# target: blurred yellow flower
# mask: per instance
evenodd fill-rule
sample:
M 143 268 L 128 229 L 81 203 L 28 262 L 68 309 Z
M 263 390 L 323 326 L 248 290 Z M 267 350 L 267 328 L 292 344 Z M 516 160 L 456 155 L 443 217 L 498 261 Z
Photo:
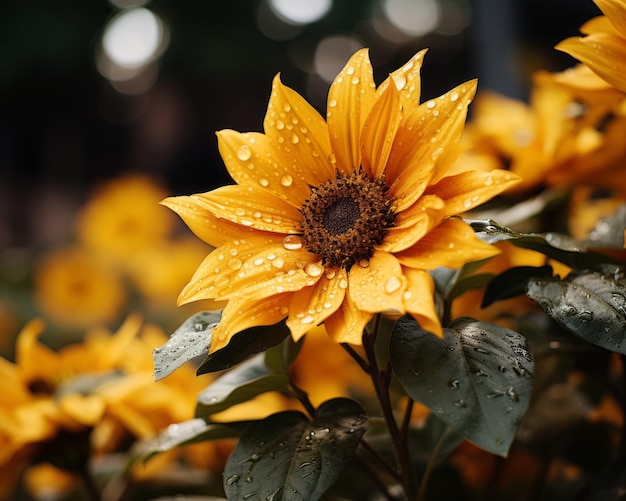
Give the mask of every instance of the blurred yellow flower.
M 265 134 L 224 130 L 218 133 L 219 152 L 236 184 L 193 196 L 169 198 L 162 203 L 175 210 L 200 238 L 215 247 L 178 298 L 181 303 L 212 297 L 229 300 L 218 327 L 213 331 L 212 352 L 225 346 L 234 334 L 252 325 L 269 325 L 287 317 L 287 323 L 295 340 L 323 321 L 333 341 L 360 344 L 364 327 L 376 312 L 392 310 L 411 313 L 427 329 L 441 336 L 442 329 L 434 307 L 432 279 L 427 270 L 440 266 L 455 267 L 496 253 L 494 248 L 480 241 L 468 225 L 450 216 L 465 212 L 515 184 L 517 177 L 505 171 L 481 172 L 468 171 L 452 176 L 446 175 L 456 156 L 468 106 L 476 90 L 476 81 L 466 82 L 440 97 L 420 104 L 420 70 L 425 50 L 419 53 L 376 88 L 366 48 L 355 53 L 334 81 L 329 91 L 326 121 L 302 97 L 275 77 L 264 125 Z
M 626 126 L 626 102 L 623 95 L 613 89 L 583 66 L 579 66 L 560 73 L 537 72 L 534 76 L 529 105 L 494 93 L 484 92 L 477 97 L 474 107 L 474 117 L 466 129 L 464 144 L 469 152 L 460 156 L 457 164 L 483 159 L 488 167 L 507 167 L 523 180 L 509 191 L 524 192 L 547 186 L 569 187 L 579 183 L 587 183 L 597 186 L 606 186 L 626 192 L 626 179 L 618 174 L 626 158 L 626 147 L 622 132 Z
M 53 321 L 63 326 L 72 327 L 84 327 L 96 324 L 109 324 L 118 318 L 125 304 L 126 292 L 119 276 L 114 270 L 95 255 L 80 247 L 71 247 L 61 250 L 52 252 L 42 257 L 35 270 L 35 298 L 41 310 Z
M 566 52 L 585 64 L 606 81 L 621 91 L 626 92 L 626 2 L 622 0 L 593 0 L 604 15 L 590 20 L 581 27 L 581 31 L 585 36 L 567 38 L 556 45 L 556 49 Z
M 152 349 L 163 344 L 168 339 L 158 327 L 143 324 L 138 316 L 130 316 L 114 335 L 104 329 L 94 329 L 86 335 L 83 342 L 69 345 L 55 352 L 37 340 L 45 328 L 41 320 L 33 320 L 27 324 L 17 337 L 15 364 L 0 357 L 0 472 L 0 492 L 9 493 L 18 477 L 14 474 L 34 462 L 47 461 L 58 464 L 58 456 L 65 450 L 75 453 L 81 440 L 88 439 L 87 456 L 78 458 L 82 463 L 94 455 L 114 451 L 131 437 L 136 440 L 153 437 L 167 426 L 193 417 L 197 393 L 209 383 L 207 377 L 194 377 L 193 367 L 183 367 L 166 380 L 155 383 L 152 376 Z M 60 441 L 68 442 L 62 447 L 57 447 Z M 214 447 L 208 444 L 207 453 Z
M 168 212 L 157 204 L 167 194 L 151 177 L 139 174 L 129 174 L 112 180 L 102 185 L 89 201 L 82 211 L 77 221 L 78 237 L 80 242 L 123 264 L 132 259 L 137 252 L 149 249 L 156 243 L 168 236 L 174 225 L 175 221 Z

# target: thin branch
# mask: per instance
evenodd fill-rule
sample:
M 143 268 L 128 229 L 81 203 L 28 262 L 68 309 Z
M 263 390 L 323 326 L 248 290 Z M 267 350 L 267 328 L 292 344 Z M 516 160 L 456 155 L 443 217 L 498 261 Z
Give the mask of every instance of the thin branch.
M 361 439 L 360 444 L 385 471 L 397 481 L 401 483 L 401 477 L 397 471 L 393 468 L 389 464 L 369 443 L 366 439 Z
M 414 400 L 409 397 L 408 396 L 408 400 L 402 424 L 400 431 L 402 437 L 407 438 L 413 409 L 414 405 Z
M 369 363 L 361 357 L 359 353 L 354 350 L 349 344 L 345 343 L 340 344 L 344 349 L 358 364 L 365 373 L 369 374 L 370 370 Z

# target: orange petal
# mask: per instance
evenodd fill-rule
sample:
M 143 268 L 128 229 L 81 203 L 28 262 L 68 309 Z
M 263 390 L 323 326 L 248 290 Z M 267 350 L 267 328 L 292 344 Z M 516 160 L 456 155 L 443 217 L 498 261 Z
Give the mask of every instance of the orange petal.
M 476 80 L 472 80 L 458 86 L 449 92 L 435 99 L 429 100 L 417 108 L 405 111 L 405 120 L 397 132 L 386 170 L 387 181 L 392 183 L 391 194 L 397 201 L 399 211 L 403 210 L 414 202 L 421 193 L 410 190 L 415 186 L 422 186 L 425 178 L 435 182 L 444 175 L 458 154 L 457 147 L 464 129 L 468 106 L 474 96 L 476 89 Z
M 459 219 L 449 218 L 432 230 L 412 247 L 395 255 L 404 266 L 426 270 L 430 270 L 441 267 L 457 268 L 469 262 L 478 260 L 493 256 L 500 252 L 497 248 L 482 241 L 477 237 L 471 227 Z
M 298 176 L 289 165 L 280 161 L 280 156 L 265 135 L 258 133 L 241 133 L 231 130 L 222 130 L 217 133 L 219 151 L 231 176 L 237 184 L 244 186 L 262 187 L 280 199 L 299 208 L 308 197 L 310 193 L 310 187 L 304 179 Z
M 249 186 L 227 185 L 203 194 L 195 195 L 196 200 L 200 200 L 203 206 L 219 219 L 225 220 L 260 231 L 285 234 L 298 232 L 300 227 L 301 213 L 292 205 L 279 199 L 261 188 L 256 188 Z
M 288 312 L 288 306 L 292 293 L 284 293 L 266 298 L 261 301 L 244 297 L 239 297 L 229 300 L 222 313 L 221 320 L 217 327 L 213 329 L 211 344 L 209 352 L 213 352 L 226 346 L 234 335 L 250 327 L 273 325 L 285 318 Z
M 350 298 L 349 290 L 341 306 L 337 311 L 327 318 L 324 324 L 329 335 L 334 342 L 339 343 L 347 343 L 355 345 L 362 345 L 362 340 L 363 332 L 367 324 L 373 316 L 373 313 L 360 310 Z
M 212 246 L 217 247 L 232 241 L 243 239 L 259 234 L 258 230 L 250 227 L 246 227 L 217 217 L 211 213 L 205 201 L 200 197 L 196 195 L 188 196 L 168 197 L 160 203 L 166 206 L 178 214 L 192 231 L 202 240 Z
M 395 85 L 388 87 L 374 103 L 363 125 L 361 133 L 361 147 L 362 155 L 361 162 L 366 172 L 370 173 L 375 179 L 383 176 L 395 135 L 400 123 L 402 116 L 399 93 Z
M 408 248 L 414 244 L 442 221 L 445 215 L 445 204 L 438 196 L 428 195 L 420 198 L 417 202 L 397 216 L 395 226 L 388 229 L 382 244 L 376 247 L 380 250 L 392 253 L 398 252 Z
M 180 294 L 179 304 L 200 299 L 229 299 L 236 297 L 247 296 L 251 299 L 261 299 L 275 294 L 297 290 L 314 284 L 319 280 L 318 267 L 319 256 L 302 250 L 289 250 L 279 243 L 272 245 L 265 245 L 257 247 L 256 251 L 246 252 L 234 257 L 235 261 L 226 261 L 228 254 L 220 248 L 212 252 L 218 257 L 205 260 L 198 269 L 192 280 Z M 219 255 L 225 255 L 224 260 L 219 259 Z M 217 261 L 218 266 L 211 270 Z
M 280 153 L 281 159 L 287 169 L 304 182 L 310 185 L 316 185 L 329 179 L 334 175 L 334 167 L 329 160 L 331 149 L 326 122 L 312 106 L 295 91 L 283 85 L 278 74 L 273 81 L 272 91 L 264 123 L 264 129 L 267 136 L 276 151 Z
M 335 79 L 329 90 L 327 109 L 327 120 L 331 143 L 336 162 L 335 168 L 344 175 L 356 170 L 361 163 L 361 155 L 360 140 L 362 127 L 375 99 L 375 86 L 372 67 L 368 55 L 367 49 L 363 49 L 356 52 L 350 59 Z
M 421 94 L 421 82 L 420 71 L 423 63 L 423 59 L 428 49 L 423 49 L 415 55 L 399 69 L 391 73 L 389 77 L 381 84 L 377 90 L 377 94 L 382 93 L 392 80 L 400 93 L 400 104 L 404 110 L 419 106 Z
M 358 309 L 371 312 L 394 311 L 404 312 L 403 293 L 407 284 L 406 278 L 402 273 L 401 265 L 394 256 L 386 252 L 376 251 L 367 262 L 355 263 L 350 270 L 348 276 L 350 297 Z
M 72 393 L 61 397 L 58 402 L 60 409 L 73 419 L 79 423 L 88 426 L 94 426 L 98 424 L 104 413 L 106 405 L 103 399 L 96 395 L 83 395 Z
M 320 324 L 342 305 L 347 287 L 346 274 L 345 269 L 328 269 L 314 286 L 305 288 L 293 294 L 289 307 L 289 316 L 287 324 L 295 341 L 297 341 L 312 328 Z
M 441 338 L 443 337 L 443 332 L 440 320 L 436 310 L 434 299 L 434 282 L 430 274 L 426 271 L 403 267 L 403 272 L 407 279 L 408 283 L 404 296 L 404 304 L 406 309 L 418 322 L 423 329 L 436 335 Z
M 521 179 L 517 175 L 505 170 L 498 170 L 489 171 L 469 171 L 443 178 L 436 184 L 427 188 L 426 193 L 435 194 L 445 202 L 445 215 L 449 216 L 461 214 L 480 205 L 518 183 Z
M 626 91 L 626 49 L 623 38 L 607 33 L 594 33 L 583 37 L 573 37 L 563 40 L 554 47 L 558 50 L 564 51 L 584 63 L 605 80 L 622 91 Z

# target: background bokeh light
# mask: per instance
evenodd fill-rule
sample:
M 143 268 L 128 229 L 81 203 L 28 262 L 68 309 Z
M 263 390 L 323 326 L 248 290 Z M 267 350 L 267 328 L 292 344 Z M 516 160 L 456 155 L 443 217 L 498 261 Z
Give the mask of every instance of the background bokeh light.
M 79 209 L 102 183 L 128 172 L 141 173 L 160 181 L 172 195 L 206 191 L 231 181 L 218 154 L 214 131 L 225 128 L 260 132 L 273 76 L 280 71 L 283 82 L 298 91 L 323 113 L 328 85 L 353 51 L 368 46 L 377 82 L 423 47 L 430 48 L 423 67 L 423 98 L 433 97 L 470 78 L 479 77 L 479 89 L 492 89 L 514 97 L 525 98 L 531 73 L 538 69 L 559 70 L 571 65 L 574 60 L 551 48 L 558 41 L 577 32 L 582 23 L 599 12 L 591 0 L 308 0 L 235 0 L 227 2 L 144 0 L 62 0 L 53 4 L 45 0 L 6 3 L 0 22 L 0 97 L 3 112 L 0 117 L 0 300 L 15 294 L 15 285 L 24 282 L 32 254 L 65 241 Z

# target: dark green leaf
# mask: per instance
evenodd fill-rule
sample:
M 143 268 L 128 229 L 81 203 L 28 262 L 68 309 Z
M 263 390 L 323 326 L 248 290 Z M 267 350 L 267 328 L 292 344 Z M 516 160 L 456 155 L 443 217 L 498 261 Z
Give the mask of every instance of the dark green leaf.
M 524 266 L 510 268 L 493 279 L 486 288 L 481 307 L 486 307 L 496 301 L 510 298 L 525 294 L 528 281 L 532 278 L 547 278 L 552 277 L 553 269 L 548 264 L 540 267 Z
M 451 300 L 471 290 L 481 289 L 485 287 L 493 280 L 494 276 L 493 274 L 477 274 L 462 278 L 456 282 L 448 294 L 447 299 Z
M 297 356 L 304 342 L 304 337 L 300 339 L 297 343 L 292 340 L 291 336 L 289 336 L 281 343 L 268 349 L 265 353 L 265 364 L 273 373 L 280 374 L 287 374 L 290 365 Z
M 533 384 L 534 362 L 524 337 L 516 332 L 497 325 L 468 318 L 456 319 L 444 332 L 444 340 L 422 329 L 412 318 L 405 316 L 399 320 L 391 340 L 390 353 L 393 369 L 408 395 L 425 405 L 458 434 L 485 449 L 499 455 L 506 456 L 520 421 L 528 406 Z
M 211 342 L 212 329 L 219 323 L 221 316 L 221 311 L 204 311 L 196 314 L 185 321 L 170 337 L 167 344 L 153 350 L 154 368 L 154 379 L 158 381 L 164 378 L 188 361 L 194 358 L 207 353 Z
M 558 278 L 546 279 L 533 279 L 528 282 L 527 295 L 541 305 L 545 312 L 559 324 L 574 334 L 594 345 L 626 355 L 626 283 L 623 278 L 624 268 L 618 266 L 604 265 L 599 272 L 588 270 L 572 273 L 562 280 Z
M 328 401 L 321 405 L 311 422 L 303 414 L 293 411 L 282 412 L 250 425 L 229 458 L 224 471 L 224 489 L 229 500 L 271 500 L 316 501 L 332 486 L 352 457 L 367 426 L 367 419 L 361 406 L 352 400 L 340 398 Z
M 237 367 L 230 370 L 218 378 L 214 382 L 198 395 L 196 411 L 196 416 L 206 416 L 220 412 L 232 406 L 249 400 L 265 392 L 274 391 L 288 392 L 289 386 L 289 378 L 284 374 L 272 374 L 265 364 L 263 354 L 259 354 Z
M 152 439 L 138 443 L 134 451 L 133 460 L 140 460 L 147 461 L 155 455 L 159 453 L 168 451 L 175 448 L 186 444 L 228 438 L 237 438 L 247 427 L 250 422 L 216 423 L 209 423 L 203 419 L 196 418 L 176 424 L 171 424 L 156 437 Z
M 614 259 L 607 255 L 589 250 L 585 243 L 575 240 L 568 236 L 556 233 L 520 233 L 499 224 L 492 220 L 464 220 L 471 226 L 481 239 L 489 243 L 495 243 L 506 240 L 518 246 L 540 252 L 573 268 L 582 268 L 591 267 L 603 263 L 613 263 Z
M 245 330 L 233 336 L 228 345 L 221 349 L 209 354 L 199 367 L 197 371 L 197 375 L 224 370 L 236 365 L 250 357 L 282 342 L 290 333 L 284 320 L 274 325 L 253 327 Z

